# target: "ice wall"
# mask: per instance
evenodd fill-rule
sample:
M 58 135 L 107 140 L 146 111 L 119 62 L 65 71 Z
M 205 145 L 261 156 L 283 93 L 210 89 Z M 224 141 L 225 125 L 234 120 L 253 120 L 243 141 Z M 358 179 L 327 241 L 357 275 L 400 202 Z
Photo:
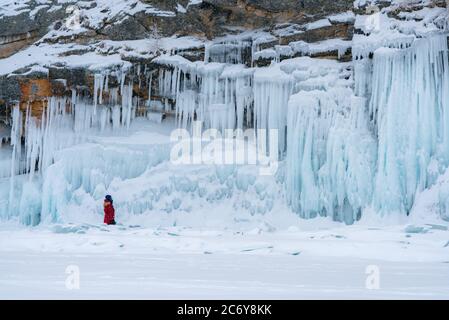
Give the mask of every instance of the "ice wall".
M 331 216 L 335 219 L 351 223 L 359 217 L 364 209 L 371 207 L 381 214 L 408 214 L 414 203 L 416 194 L 429 187 L 437 175 L 448 165 L 449 87 L 447 35 L 437 35 L 432 37 L 416 39 L 412 45 L 401 49 L 384 47 L 375 49 L 373 61 L 358 57 L 354 60 L 355 82 L 353 86 L 339 88 L 335 81 L 330 88 L 325 75 L 314 81 L 309 78 L 299 83 L 300 91 L 291 97 L 288 111 L 287 170 L 286 191 L 288 201 L 292 208 L 307 219 L 319 215 Z M 303 78 L 301 73 L 296 73 L 298 79 Z
M 318 216 L 329 216 L 338 221 L 343 221 L 349 224 L 360 218 L 362 209 L 370 200 L 372 189 L 371 181 L 374 170 L 375 141 L 367 129 L 367 119 L 365 118 L 363 98 L 352 96 L 352 90 L 348 87 L 335 87 L 322 90 L 301 91 L 291 97 L 288 107 L 288 131 L 286 167 L 286 191 L 288 204 L 303 218 L 312 218 Z
M 416 193 L 421 191 L 434 182 L 428 175 L 430 163 L 435 160 L 442 166 L 447 166 L 449 158 L 448 150 L 449 146 L 449 74 L 447 36 L 435 36 L 424 39 L 417 39 L 412 47 L 403 50 L 386 48 L 377 49 L 374 53 L 372 87 L 372 93 L 369 105 L 369 111 L 378 141 L 378 153 L 373 202 L 374 208 L 382 212 L 408 212 L 413 205 Z
M 55 162 L 44 175 L 42 187 L 40 192 L 41 218 L 43 222 L 54 222 L 62 219 L 71 206 L 87 206 L 84 210 L 93 213 L 101 212 L 102 199 L 106 193 L 117 193 L 116 186 L 138 178 L 148 169 L 169 158 L 169 146 L 164 144 L 126 146 L 114 145 L 106 145 L 95 143 L 86 143 L 62 150 L 55 156 Z M 122 212 L 141 213 L 151 208 L 153 202 L 157 201 L 157 197 L 152 197 L 147 193 L 145 198 L 123 201 L 127 197 L 125 185 L 121 192 L 122 200 L 117 206 Z M 132 195 L 135 187 L 128 187 L 128 193 Z
M 262 68 L 255 68 L 252 74 L 245 74 L 246 68 L 230 72 L 231 66 L 225 64 L 234 61 L 216 60 L 225 63 L 184 63 L 185 74 L 189 74 L 190 86 L 182 78 L 174 77 L 163 82 L 172 90 L 170 96 L 176 97 L 176 111 L 180 126 L 187 127 L 193 119 L 203 120 L 208 128 L 242 128 L 244 122 L 258 129 L 275 129 L 279 131 L 279 155 L 287 151 L 286 162 L 287 171 L 286 192 L 288 201 L 293 209 L 306 218 L 322 215 L 331 216 L 337 220 L 352 223 L 360 217 L 364 209 L 373 208 L 381 214 L 408 214 L 414 203 L 415 195 L 431 185 L 437 176 L 435 168 L 441 173 L 448 163 L 449 138 L 447 105 L 449 90 L 447 35 L 441 34 L 419 37 L 394 31 L 390 36 L 356 37 L 353 45 L 354 61 L 348 64 L 308 58 L 293 58 Z
M 132 86 L 123 84 L 120 90 L 122 103 L 118 103 L 118 88 L 108 88 L 106 75 L 95 76 L 94 95 L 94 101 L 80 97 L 73 91 L 71 97 L 49 97 L 40 116 L 33 114 L 29 105 L 24 110 L 18 106 L 14 107 L 12 113 L 12 122 L 11 143 L 12 147 L 11 162 L 11 173 L 7 184 L 5 179 L 1 179 L 0 188 L 4 191 L 0 200 L 2 204 L 0 211 L 0 218 L 7 219 L 16 217 L 23 223 L 27 225 L 36 225 L 41 221 L 42 217 L 50 215 L 54 217 L 54 206 L 48 198 L 49 189 L 53 193 L 62 185 L 52 184 L 47 174 L 47 169 L 54 164 L 60 151 L 68 147 L 85 142 L 93 135 L 98 134 L 106 130 L 116 130 L 122 128 L 128 128 L 134 115 L 135 109 Z M 107 105 L 103 99 L 103 91 L 108 91 L 110 97 Z M 84 169 L 80 167 L 77 174 L 82 175 Z M 80 160 L 77 156 L 73 155 L 74 162 Z M 61 201 L 61 197 L 56 197 L 53 201 Z M 77 186 L 74 182 L 70 181 L 71 186 Z

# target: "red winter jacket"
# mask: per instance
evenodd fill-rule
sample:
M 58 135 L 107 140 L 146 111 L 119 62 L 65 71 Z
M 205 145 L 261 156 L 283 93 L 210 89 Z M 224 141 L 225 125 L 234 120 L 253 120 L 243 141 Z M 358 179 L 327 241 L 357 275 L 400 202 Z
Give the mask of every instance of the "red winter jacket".
M 115 212 L 114 208 L 112 204 L 109 204 L 104 207 L 104 214 L 105 212 L 104 219 L 104 223 L 109 224 L 111 224 L 115 219 Z

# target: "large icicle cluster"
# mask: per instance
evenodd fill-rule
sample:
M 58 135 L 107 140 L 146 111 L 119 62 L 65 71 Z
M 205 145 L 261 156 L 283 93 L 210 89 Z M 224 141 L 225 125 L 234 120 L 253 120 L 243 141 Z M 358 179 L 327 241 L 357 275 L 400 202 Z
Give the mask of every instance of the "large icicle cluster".
M 435 172 L 448 165 L 449 127 L 449 76 L 447 36 L 437 36 L 415 40 L 412 45 L 401 49 L 383 47 L 375 50 L 373 61 L 366 59 L 354 61 L 355 71 L 354 91 L 348 88 L 342 89 L 334 84 L 332 88 L 321 85 L 310 85 L 312 78 L 298 84 L 301 90 L 290 99 L 288 112 L 287 173 L 286 189 L 289 203 L 302 216 L 307 218 L 319 215 L 327 215 L 350 224 L 360 216 L 362 210 L 371 206 L 380 213 L 408 213 L 413 205 L 415 195 L 429 186 L 435 177 Z
M 159 70 L 159 94 L 165 98 L 174 100 L 178 125 L 185 128 L 195 119 L 203 122 L 204 128 L 227 129 L 241 129 L 252 126 L 256 129 L 268 130 L 273 129 L 279 130 L 279 149 L 282 154 L 285 150 L 287 106 L 289 98 L 293 90 L 294 78 L 276 66 L 264 68 L 248 68 L 240 64 L 229 65 L 213 62 L 208 63 L 200 62 L 191 62 L 179 56 L 162 56 L 153 61 L 165 67 Z
M 350 79 L 346 80 L 343 64 L 328 64 L 319 68 L 307 67 L 306 63 L 290 64 L 289 68 L 297 68 L 294 73 L 299 91 L 290 98 L 288 105 L 288 134 L 286 168 L 287 172 L 286 185 L 287 200 L 291 206 L 301 217 L 310 218 L 320 215 L 329 216 L 336 220 L 352 223 L 359 218 L 363 207 L 369 200 L 372 192 L 370 182 L 373 170 L 374 140 L 367 130 L 367 121 L 364 110 L 364 99 L 353 96 Z
M 251 56 L 252 50 L 253 45 L 251 39 L 230 39 L 218 43 L 214 43 L 207 46 L 206 51 L 205 62 L 215 62 L 231 64 L 246 64 L 245 55 Z
M 377 169 L 373 202 L 375 209 L 385 212 L 408 212 L 413 205 L 415 194 L 435 182 L 428 176 L 432 160 L 446 166 L 449 159 L 449 67 L 447 41 L 447 36 L 436 36 L 425 39 L 417 39 L 411 48 L 403 50 L 384 48 L 374 51 L 372 93 L 369 108 L 370 115 L 378 140 L 378 148 Z
M 84 98 L 79 97 L 74 89 L 70 98 L 62 97 L 50 97 L 44 107 L 41 115 L 34 115 L 29 104 L 24 111 L 17 105 L 12 112 L 12 127 L 11 138 L 12 152 L 8 199 L 0 200 L 4 204 L 0 211 L 0 217 L 5 218 L 16 216 L 26 225 L 35 225 L 40 222 L 42 214 L 48 206 L 42 206 L 42 182 L 48 183 L 48 179 L 41 179 L 46 176 L 46 171 L 54 162 L 59 151 L 67 147 L 86 141 L 89 136 L 107 129 L 114 130 L 123 127 L 129 127 L 131 121 L 134 116 L 133 91 L 132 85 L 125 85 L 123 76 L 120 90 L 122 103 L 118 104 L 118 96 L 119 88 L 108 88 L 108 74 L 95 75 L 94 88 L 94 99 L 93 103 Z M 102 98 L 105 91 L 109 93 L 109 101 L 106 105 Z M 50 185 L 49 189 L 55 189 L 57 185 Z
M 85 123 L 96 126 L 95 121 L 98 121 L 99 129 L 104 130 L 107 125 L 111 123 L 113 128 L 116 129 L 122 126 L 129 128 L 131 120 L 135 117 L 136 108 L 136 104 L 133 98 L 133 84 L 125 84 L 126 72 L 123 70 L 113 72 L 120 87 L 109 88 L 109 79 L 111 76 L 109 72 L 104 72 L 95 74 L 94 81 L 93 106 L 94 106 L 92 114 L 86 109 L 87 114 L 83 115 L 91 118 L 90 120 L 85 117 L 84 122 Z M 97 107 L 101 105 L 100 111 L 100 116 L 97 118 Z M 106 92 L 109 97 L 108 101 L 106 102 L 103 97 Z M 72 100 L 76 102 L 76 92 L 72 96 Z M 120 94 L 121 101 L 118 99 Z
M 171 99 L 175 101 L 175 110 L 179 126 L 186 127 L 195 119 L 202 121 L 205 128 L 228 129 L 243 128 L 244 124 L 249 122 L 252 116 L 248 113 L 253 102 L 252 87 L 252 78 L 253 70 L 246 68 L 242 65 L 227 65 L 220 63 L 191 62 L 179 56 L 163 56 L 153 61 L 170 68 L 161 68 L 159 78 L 159 94 L 166 99 Z

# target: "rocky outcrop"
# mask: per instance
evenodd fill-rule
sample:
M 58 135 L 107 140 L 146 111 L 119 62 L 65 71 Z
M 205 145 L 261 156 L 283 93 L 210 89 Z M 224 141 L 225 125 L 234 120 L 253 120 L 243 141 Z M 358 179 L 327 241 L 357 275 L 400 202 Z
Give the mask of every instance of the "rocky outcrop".
M 142 54 L 131 48 L 103 48 L 103 40 L 121 41 L 126 40 L 151 39 L 175 36 L 191 36 L 205 41 L 212 40 L 220 46 L 221 37 L 232 34 L 236 35 L 249 30 L 261 32 L 266 39 L 239 36 L 239 41 L 249 41 L 244 49 L 244 63 L 248 66 L 268 66 L 274 59 L 281 60 L 304 55 L 319 58 L 330 58 L 345 61 L 351 60 L 351 49 L 345 45 L 350 42 L 354 33 L 354 12 L 362 15 L 369 6 L 370 1 L 366 1 L 364 7 L 354 7 L 354 0 L 205 0 L 201 1 L 181 0 L 111 0 L 109 4 L 117 7 L 108 7 L 108 0 L 94 0 L 79 2 L 64 1 L 61 5 L 57 0 L 48 0 L 45 6 L 38 1 L 32 0 L 27 3 L 27 8 L 14 15 L 3 15 L 0 7 L 0 59 L 10 56 L 34 43 L 54 45 L 69 44 L 66 50 L 58 53 L 58 57 L 69 57 L 92 53 L 104 55 L 120 55 L 120 59 L 135 66 L 151 67 L 151 59 L 169 49 L 159 48 L 149 55 L 149 48 Z M 82 66 L 70 67 L 57 63 L 47 63 L 43 69 L 34 68 L 32 60 L 23 70 L 15 70 L 12 74 L 0 76 L 0 108 L 16 101 L 42 101 L 47 94 L 68 94 L 61 86 L 63 82 L 67 88 L 85 89 L 88 94 L 92 92 L 94 71 Z M 205 53 L 204 44 L 177 50 L 176 53 L 191 61 L 204 60 Z M 422 8 L 422 4 L 414 4 L 409 7 L 395 7 L 389 11 L 389 15 L 400 18 L 397 13 Z M 67 25 L 69 20 L 76 19 L 80 30 L 71 30 Z M 377 1 L 377 10 L 390 5 L 391 1 Z M 330 39 L 338 39 L 339 43 L 329 46 L 321 44 Z M 445 0 L 435 0 L 429 6 L 445 6 Z M 340 13 L 347 13 L 348 18 L 330 18 Z M 33 86 L 43 87 L 36 90 L 43 95 L 31 94 Z M 73 4 L 77 5 L 76 10 L 66 10 Z M 136 83 L 146 80 L 135 78 Z M 142 89 L 142 98 L 147 93 Z M 308 50 L 300 50 L 303 46 Z
M 124 12 L 120 14 L 108 16 L 98 28 L 93 28 L 99 36 L 104 36 L 112 40 L 141 39 L 150 36 L 156 25 L 159 33 L 164 36 L 170 36 L 174 34 L 185 35 L 201 35 L 213 38 L 230 32 L 230 28 L 243 28 L 248 29 L 269 28 L 281 23 L 289 22 L 296 23 L 305 23 L 333 13 L 346 11 L 352 8 L 352 0 L 287 0 L 283 1 L 265 0 L 206 0 L 192 4 L 187 0 L 180 1 L 176 0 L 145 0 L 141 2 L 157 9 L 153 11 L 142 11 L 131 14 Z M 16 38 L 29 33 L 35 38 L 41 36 L 46 33 L 49 26 L 59 27 L 63 19 L 69 17 L 73 12 L 67 12 L 67 6 L 75 3 L 64 3 L 60 6 L 55 0 L 52 6 L 43 6 L 35 1 L 30 1 L 28 10 L 16 15 L 4 16 L 0 13 L 0 40 L 11 36 L 11 42 Z M 97 8 L 97 3 L 93 1 L 86 1 L 80 7 L 82 23 L 83 19 L 83 12 L 86 13 Z M 88 18 L 89 14 L 84 14 L 84 18 Z
M 49 26 L 56 21 L 62 19 L 66 16 L 65 9 L 66 5 L 62 5 L 58 8 L 51 11 L 48 10 L 48 7 L 41 7 L 39 10 L 39 6 L 38 2 L 30 1 L 30 10 L 34 10 L 34 12 L 28 11 L 20 13 L 16 15 L 2 15 L 0 10 L 0 58 L 4 58 L 9 56 L 29 45 L 34 42 L 47 33 Z
M 208 0 L 192 2 L 188 0 L 141 0 L 142 4 L 155 9 L 138 11 L 131 14 L 125 10 L 112 14 L 106 9 L 96 12 L 100 4 L 93 0 L 77 3 L 49 1 L 44 5 L 38 1 L 31 0 L 16 14 L 3 15 L 0 8 L 0 58 L 6 58 L 34 43 L 46 34 L 40 41 L 50 43 L 70 43 L 87 44 L 106 39 L 118 41 L 151 38 L 157 36 L 161 37 L 178 36 L 193 36 L 210 39 L 214 39 L 227 34 L 256 29 L 273 30 L 286 23 L 300 25 L 332 14 L 349 10 L 352 6 L 352 0 L 288 0 L 284 1 L 264 0 Z M 27 96 L 25 92 L 20 93 L 24 87 L 19 85 L 22 79 L 38 79 L 47 77 L 51 79 L 65 79 L 69 85 L 77 85 L 86 84 L 86 70 L 59 68 L 55 65 L 47 73 L 41 74 L 20 70 L 12 77 L 4 76 L 0 78 L 0 102 L 20 100 L 21 95 Z M 270 45 L 261 44 L 260 49 L 278 44 L 287 44 L 294 40 L 316 41 L 334 37 L 350 38 L 351 26 L 342 24 L 285 37 L 281 36 Z M 83 32 L 68 32 L 64 30 L 68 18 L 75 14 L 73 10 L 68 10 L 69 5 L 77 5 L 80 26 L 84 29 Z M 204 51 L 187 51 L 182 55 L 191 60 L 204 59 Z M 85 53 L 74 49 L 60 55 L 72 55 Z M 132 11 L 135 5 L 131 3 L 127 8 Z M 126 61 L 135 59 L 123 57 Z
M 301 24 L 316 20 L 334 13 L 343 12 L 352 8 L 353 0 L 288 0 L 284 1 L 264 0 L 205 0 L 201 3 L 189 6 L 185 13 L 176 11 L 177 2 L 168 1 L 163 8 L 171 9 L 177 13 L 172 17 L 151 16 L 139 13 L 118 25 L 112 25 L 105 28 L 104 32 L 112 39 L 120 40 L 147 36 L 151 33 L 153 26 L 157 25 L 160 33 L 164 36 L 170 36 L 174 34 L 185 35 L 205 36 L 209 39 L 225 35 L 235 30 L 264 28 L 269 30 L 278 24 L 287 22 Z
M 273 25 L 279 23 L 291 22 L 296 23 L 303 23 L 319 19 L 333 13 L 343 12 L 352 9 L 353 5 L 353 0 L 339 0 L 335 1 L 329 0 L 287 0 L 283 1 L 267 0 L 206 0 L 205 2 L 210 4 L 220 10 L 227 10 L 231 15 L 229 16 L 228 23 L 252 25 L 254 27 L 265 27 L 269 25 Z

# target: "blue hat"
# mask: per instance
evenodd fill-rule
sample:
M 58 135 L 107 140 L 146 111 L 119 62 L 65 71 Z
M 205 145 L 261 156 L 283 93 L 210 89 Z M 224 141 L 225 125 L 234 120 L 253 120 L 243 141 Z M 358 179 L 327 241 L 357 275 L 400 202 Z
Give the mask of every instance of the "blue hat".
M 112 203 L 113 201 L 112 196 L 110 195 L 106 195 L 105 198 L 105 200 Z

